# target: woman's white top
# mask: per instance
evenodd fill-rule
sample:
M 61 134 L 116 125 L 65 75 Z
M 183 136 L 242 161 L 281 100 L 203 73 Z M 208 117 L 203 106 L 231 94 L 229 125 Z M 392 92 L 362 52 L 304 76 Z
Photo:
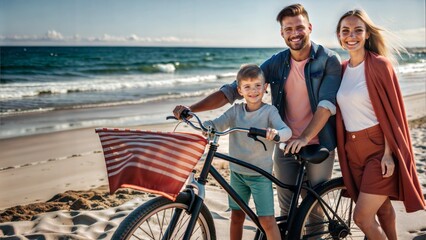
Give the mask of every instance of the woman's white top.
M 378 124 L 378 121 L 372 106 L 371 100 L 369 96 L 366 82 L 364 61 L 356 67 L 351 67 L 348 65 L 344 73 L 341 84 L 337 94 L 337 101 L 341 111 L 346 130 L 352 132 L 362 130 Z

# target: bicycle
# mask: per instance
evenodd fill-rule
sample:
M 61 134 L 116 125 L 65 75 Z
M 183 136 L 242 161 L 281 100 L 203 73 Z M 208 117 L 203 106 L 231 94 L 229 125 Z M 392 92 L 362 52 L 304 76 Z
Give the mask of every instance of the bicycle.
M 196 114 L 187 111 L 182 116 L 183 121 L 196 130 L 206 132 L 209 137 L 209 149 L 200 173 L 196 179 L 194 170 L 190 175 L 185 189 L 181 191 L 174 202 L 164 197 L 157 197 L 143 204 L 130 213 L 119 226 L 111 239 L 202 239 L 213 240 L 217 238 L 213 218 L 208 208 L 204 203 L 206 182 L 209 173 L 227 193 L 241 208 L 257 227 L 255 240 L 267 239 L 265 235 L 257 216 L 249 206 L 245 204 L 228 183 L 212 165 L 214 157 L 234 163 L 256 171 L 269 179 L 279 187 L 290 189 L 293 193 L 288 216 L 281 216 L 276 218 L 282 239 L 364 239 L 362 232 L 357 228 L 352 219 L 353 203 L 350 198 L 344 196 L 345 188 L 342 178 L 335 178 L 312 187 L 309 181 L 304 180 L 306 163 L 317 164 L 326 159 L 330 152 L 316 144 L 303 147 L 299 153 L 294 155 L 296 160 L 300 161 L 300 167 L 297 180 L 295 185 L 286 185 L 267 172 L 253 165 L 221 153 L 217 152 L 219 137 L 238 131 L 247 132 L 249 136 L 259 141 L 256 136 L 266 137 L 266 130 L 252 128 L 248 129 L 242 128 L 234 128 L 219 132 L 211 128 L 207 129 Z M 299 204 L 302 189 L 308 193 L 303 201 Z M 198 121 L 198 126 L 188 120 L 190 115 Z M 275 137 L 274 141 L 279 141 L 279 136 Z

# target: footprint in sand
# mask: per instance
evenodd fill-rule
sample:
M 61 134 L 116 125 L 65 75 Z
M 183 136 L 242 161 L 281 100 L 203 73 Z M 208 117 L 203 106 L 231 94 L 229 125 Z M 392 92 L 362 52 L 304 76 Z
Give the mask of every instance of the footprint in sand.
M 119 212 L 111 216 L 108 220 L 111 221 L 115 219 L 124 217 L 128 215 L 128 211 L 124 212 Z
M 76 225 L 81 224 L 89 226 L 92 225 L 98 221 L 98 219 L 97 219 L 92 216 L 91 215 L 82 213 L 74 217 L 72 220 L 75 226 Z
M 110 230 L 116 227 L 118 227 L 112 224 L 108 223 L 105 227 L 104 230 L 105 232 Z

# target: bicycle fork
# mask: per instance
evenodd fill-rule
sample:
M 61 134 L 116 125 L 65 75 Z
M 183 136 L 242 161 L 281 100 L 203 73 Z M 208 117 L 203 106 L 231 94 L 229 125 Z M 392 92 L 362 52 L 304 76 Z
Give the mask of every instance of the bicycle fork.
M 199 215 L 202 205 L 204 201 L 205 193 L 205 185 L 200 183 L 196 181 L 194 176 L 194 172 L 192 172 L 189 178 L 188 185 L 188 190 L 186 191 L 190 191 L 191 195 L 191 202 L 189 205 L 188 212 L 191 213 L 191 217 L 184 235 L 183 240 L 189 240 L 193 231 L 194 227 Z M 198 190 L 197 194 L 194 193 L 194 189 Z
M 204 187 L 200 184 L 196 182 L 194 177 L 195 171 L 193 170 L 188 179 L 188 183 L 184 192 L 188 192 L 190 195 L 190 201 L 186 204 L 188 204 L 188 208 L 186 211 L 192 215 L 190 220 L 183 239 L 189 239 L 195 225 L 195 222 L 198 217 L 203 201 L 200 197 L 196 196 L 194 189 L 196 189 L 200 195 L 204 198 Z M 183 212 L 183 209 L 176 209 L 176 211 L 174 212 L 167 229 L 163 236 L 162 240 L 169 240 L 170 236 L 172 236 L 175 229 Z M 195 218 L 192 216 L 197 215 Z
M 191 236 L 200 213 L 201 208 L 203 204 L 205 196 L 205 185 L 207 181 L 207 176 L 210 169 L 211 162 L 213 159 L 214 152 L 217 150 L 217 146 L 214 145 L 210 147 L 210 150 L 205 160 L 204 166 L 198 180 L 195 180 L 194 171 L 190 174 L 188 181 L 187 188 L 183 191 L 189 192 L 191 196 L 190 198 L 190 202 L 188 202 L 188 209 L 187 211 L 191 216 L 189 221 L 184 235 L 183 240 L 189 240 Z M 166 233 L 172 233 L 183 211 L 176 211 L 173 216 L 171 221 L 172 221 L 167 230 Z M 164 235 L 163 240 L 168 240 L 170 235 Z M 196 189 L 197 193 L 194 192 Z

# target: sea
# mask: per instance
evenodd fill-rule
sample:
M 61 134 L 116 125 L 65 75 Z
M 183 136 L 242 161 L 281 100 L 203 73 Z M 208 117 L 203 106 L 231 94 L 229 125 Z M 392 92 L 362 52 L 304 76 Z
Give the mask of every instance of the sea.
M 150 104 L 166 101 L 178 103 L 185 99 L 198 98 L 208 94 L 234 79 L 240 66 L 246 63 L 260 64 L 274 54 L 285 49 L 275 48 L 206 48 L 184 47 L 0 47 L 0 138 L 4 138 L 52 131 L 99 125 L 100 116 L 87 117 L 92 109 L 105 108 L 136 104 Z M 426 51 L 422 49 L 415 49 L 399 58 L 397 69 L 403 96 L 426 91 Z M 77 109 L 86 109 L 84 124 L 77 119 L 72 124 L 64 122 L 60 123 L 62 127 L 54 126 L 56 120 L 50 120 L 52 126 L 42 126 L 39 131 L 28 126 L 23 129 L 8 129 L 14 126 L 5 124 L 12 117 L 29 118 L 50 112 Z M 348 59 L 347 53 L 340 49 L 332 49 L 338 52 L 342 59 Z M 115 119 L 125 125 L 123 117 Z M 145 122 L 136 122 L 137 125 Z

